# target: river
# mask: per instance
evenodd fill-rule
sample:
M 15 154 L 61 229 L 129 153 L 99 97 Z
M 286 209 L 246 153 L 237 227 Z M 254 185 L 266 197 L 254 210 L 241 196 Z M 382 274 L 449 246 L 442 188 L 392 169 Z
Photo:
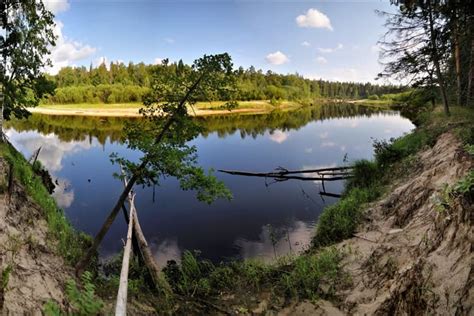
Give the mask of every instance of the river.
M 162 267 L 168 259 L 178 259 L 184 250 L 200 250 L 201 256 L 215 262 L 238 258 L 260 258 L 265 260 L 300 251 L 308 247 L 319 215 L 324 207 L 335 202 L 337 198 L 319 195 L 322 183 L 296 180 L 274 183 L 263 178 L 242 177 L 215 173 L 233 193 L 232 201 L 220 200 L 211 205 L 198 202 L 193 192 L 180 191 L 175 179 L 167 179 L 161 186 L 153 188 L 137 188 L 136 204 L 142 228 L 158 262 Z M 280 166 L 290 169 L 300 169 L 346 165 L 358 159 L 369 159 L 373 157 L 372 139 L 387 139 L 400 136 L 414 128 L 412 123 L 395 111 L 380 110 L 354 105 L 335 104 L 309 107 L 290 112 L 277 112 L 259 115 L 233 115 L 196 118 L 204 128 L 204 132 L 192 142 L 198 149 L 199 163 L 206 168 L 243 170 L 248 171 L 270 171 Z M 123 145 L 121 130 L 125 119 L 115 118 L 73 117 L 34 115 L 27 120 L 8 122 L 6 134 L 15 147 L 28 158 L 41 146 L 39 159 L 59 184 L 52 195 L 76 228 L 92 235 L 97 232 L 122 188 L 122 183 L 112 176 L 119 168 L 110 163 L 109 156 L 113 151 L 132 159 L 140 158 L 140 153 L 131 151 Z M 119 252 L 126 234 L 126 224 L 120 213 L 101 246 L 101 257 L 106 258 Z M 343 181 L 325 184 L 326 192 L 338 194 L 343 191 Z

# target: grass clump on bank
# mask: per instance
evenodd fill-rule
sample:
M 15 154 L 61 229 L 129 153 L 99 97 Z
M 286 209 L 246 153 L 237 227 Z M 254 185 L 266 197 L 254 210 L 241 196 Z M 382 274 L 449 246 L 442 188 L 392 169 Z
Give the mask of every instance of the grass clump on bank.
M 277 306 L 281 307 L 289 301 L 309 299 L 314 301 L 320 298 L 329 299 L 334 299 L 336 290 L 346 286 L 349 281 L 347 274 L 343 271 L 341 262 L 344 256 L 343 252 L 333 247 L 328 247 L 296 256 L 280 257 L 275 263 L 267 263 L 257 260 L 237 260 L 216 264 L 200 257 L 199 252 L 184 251 L 180 263 L 171 260 L 162 271 L 172 290 L 172 295 L 166 297 L 158 294 L 147 284 L 146 271 L 133 259 L 129 271 L 129 283 L 128 294 L 130 302 L 141 302 L 153 307 L 160 314 L 199 314 L 218 311 L 234 312 L 236 305 L 247 311 L 261 300 L 268 300 L 269 308 Z M 122 258 L 118 256 L 104 266 L 105 274 L 100 277 L 98 291 L 99 296 L 107 296 L 111 293 L 115 293 L 118 287 L 118 277 Z
M 36 175 L 32 167 L 19 152 L 14 149 L 10 143 L 0 142 L 0 156 L 4 157 L 9 164 L 13 167 L 13 175 L 24 187 L 27 193 L 38 205 L 44 213 L 52 239 L 56 241 L 57 252 L 70 264 L 75 263 L 82 254 L 84 249 L 90 244 L 90 237 L 83 233 L 77 232 L 71 225 L 66 218 L 63 211 L 57 207 L 56 203 L 44 185 L 40 177 Z
M 189 297 L 196 296 L 206 297 L 218 295 L 223 292 L 248 291 L 255 293 L 267 290 L 281 297 L 303 299 L 316 299 L 320 297 L 328 297 L 332 295 L 335 287 L 345 280 L 340 263 L 344 254 L 338 249 L 330 247 L 316 252 L 307 253 L 294 257 L 284 257 L 271 264 L 255 260 L 237 261 L 215 265 L 206 260 L 199 260 L 196 254 L 185 252 L 180 265 L 174 264 L 169 265 L 163 270 L 174 291 L 180 295 Z

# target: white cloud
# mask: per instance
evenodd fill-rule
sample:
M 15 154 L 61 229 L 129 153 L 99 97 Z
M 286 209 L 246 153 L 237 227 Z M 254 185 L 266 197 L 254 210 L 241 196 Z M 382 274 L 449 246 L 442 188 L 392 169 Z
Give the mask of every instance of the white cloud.
M 168 37 L 163 39 L 165 40 L 164 41 L 168 43 L 169 44 L 174 44 L 175 42 L 176 41 L 172 38 Z
M 343 44 L 339 43 L 338 43 L 336 47 L 332 48 L 318 48 L 318 51 L 322 53 L 332 53 L 339 50 L 343 49 Z
M 96 52 L 96 48 L 90 46 L 74 40 L 70 39 L 63 35 L 62 30 L 64 26 L 61 21 L 55 21 L 54 33 L 57 37 L 56 42 L 56 46 L 52 47 L 50 56 L 53 66 L 47 69 L 48 72 L 52 74 L 56 74 L 62 67 L 71 66 L 74 61 L 82 60 L 91 56 Z
M 301 27 L 314 28 L 326 28 L 330 30 L 333 30 L 330 20 L 325 14 L 313 8 L 310 8 L 307 12 L 307 13 L 303 15 L 299 15 L 296 19 L 296 23 Z
M 321 56 L 319 56 L 316 58 L 316 62 L 320 64 L 325 64 L 327 63 L 327 59 Z
M 276 51 L 276 52 L 268 54 L 266 57 L 266 61 L 274 65 L 280 65 L 289 62 L 289 58 L 283 53 L 280 51 Z
M 325 72 L 322 68 L 319 70 L 323 72 L 317 73 L 309 73 L 303 74 L 304 77 L 310 79 L 317 79 L 321 78 L 325 80 L 335 81 L 358 82 L 371 82 L 375 83 L 376 74 L 380 71 L 377 65 L 371 67 L 369 66 L 359 66 L 356 68 L 334 68 L 326 69 Z
M 69 0 L 43 0 L 44 6 L 45 4 L 46 9 L 54 14 L 58 14 L 57 13 L 66 11 L 69 9 L 70 5 L 68 1 Z
M 160 65 L 162 64 L 164 59 L 158 57 L 154 59 L 154 64 L 156 65 Z
M 300 44 L 303 46 L 308 47 L 312 45 L 308 42 L 306 41 L 304 41 Z

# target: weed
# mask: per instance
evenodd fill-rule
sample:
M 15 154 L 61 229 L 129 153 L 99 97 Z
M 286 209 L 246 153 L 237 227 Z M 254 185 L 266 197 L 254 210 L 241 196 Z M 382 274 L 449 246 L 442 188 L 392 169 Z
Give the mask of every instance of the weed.
M 466 176 L 462 178 L 453 186 L 452 191 L 458 194 L 462 195 L 466 195 L 470 193 L 472 194 L 474 189 L 474 170 L 471 170 Z
M 464 148 L 465 150 L 469 155 L 474 156 L 474 145 L 472 145 L 466 144 Z
M 371 186 L 367 188 L 359 188 L 355 187 L 348 191 L 341 200 L 337 203 L 325 208 L 318 221 L 315 235 L 312 242 L 314 247 L 319 248 L 317 247 L 327 246 L 345 239 L 352 237 L 353 234 L 362 217 L 362 211 L 365 203 L 372 201 L 380 195 L 381 190 L 376 186 Z
M 7 288 L 9 281 L 10 275 L 13 269 L 11 265 L 7 265 L 6 268 L 4 268 L 1 274 L 2 275 L 1 280 L 1 286 L 2 290 L 5 290 Z
M 13 234 L 9 235 L 6 244 L 6 250 L 10 252 L 12 257 L 13 262 L 24 243 L 21 237 L 20 233 L 16 234 Z
M 57 303 L 52 300 L 48 300 L 43 306 L 43 314 L 47 316 L 60 316 L 61 314 L 61 310 Z
M 95 287 L 92 281 L 92 274 L 87 271 L 83 273 L 81 281 L 82 281 L 82 290 L 78 288 L 78 287 L 75 281 L 71 279 L 67 281 L 66 286 L 66 293 L 69 303 L 74 310 L 74 314 L 81 315 L 97 315 L 103 307 L 104 303 L 100 299 L 96 297 L 95 292 Z
M 211 262 L 206 260 L 198 260 L 199 252 L 193 253 L 189 251 L 185 251 L 182 257 L 180 267 L 173 261 L 168 263 L 167 267 L 163 270 L 169 282 L 178 294 L 188 296 L 207 296 L 211 291 L 210 281 L 206 279 L 215 268 Z
M 452 186 L 444 185 L 440 193 L 433 196 L 432 201 L 435 206 L 435 209 L 440 212 L 443 212 L 450 209 L 454 203 L 454 199 L 459 196 L 465 196 L 472 195 L 474 191 L 474 170 L 471 170 L 466 176 L 462 178 Z
M 353 188 L 367 188 L 373 186 L 379 179 L 380 169 L 379 171 L 378 165 L 374 162 L 366 160 L 358 160 L 353 165 L 354 167 L 352 171 L 352 177 L 346 183 L 345 189 L 347 193 L 349 191 Z
M 340 278 L 342 271 L 339 263 L 342 258 L 341 252 L 334 247 L 326 248 L 315 254 L 301 256 L 295 259 L 292 270 L 281 278 L 280 283 L 286 294 L 291 297 L 297 297 L 301 299 L 316 299 L 322 295 L 329 296 L 334 293 L 334 288 Z

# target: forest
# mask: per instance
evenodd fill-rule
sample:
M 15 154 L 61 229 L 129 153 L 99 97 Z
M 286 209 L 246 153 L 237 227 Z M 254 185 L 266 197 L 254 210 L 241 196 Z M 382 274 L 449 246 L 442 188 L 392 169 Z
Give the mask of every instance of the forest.
M 165 61 L 159 65 L 139 63 L 135 64 L 131 62 L 127 65 L 121 62 L 112 62 L 107 65 L 103 63 L 96 67 L 64 67 L 56 75 L 47 77 L 54 85 L 55 93 L 44 97 L 41 102 L 51 104 L 104 103 L 119 103 L 142 102 L 144 97 L 152 89 L 152 83 L 172 74 L 192 72 L 191 66 L 184 64 L 181 59 L 177 62 L 169 63 Z M 360 99 L 371 98 L 379 99 L 380 95 L 401 92 L 404 86 L 396 85 L 380 85 L 368 83 L 344 82 L 335 82 L 324 80 L 313 80 L 305 78 L 298 74 L 280 74 L 270 71 L 264 72 L 251 66 L 247 69 L 240 67 L 234 71 L 236 81 L 234 99 L 243 101 L 260 100 L 289 100 L 294 101 L 311 100 L 318 98 Z M 199 101 L 227 101 L 223 95 L 216 95 L 206 100 L 202 99 Z

